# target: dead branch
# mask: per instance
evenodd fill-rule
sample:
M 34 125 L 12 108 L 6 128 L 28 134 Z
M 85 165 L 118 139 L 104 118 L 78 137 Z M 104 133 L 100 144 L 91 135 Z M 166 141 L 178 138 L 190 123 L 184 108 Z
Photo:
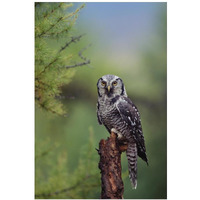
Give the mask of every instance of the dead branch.
M 81 59 L 85 61 L 77 63 L 76 63 L 73 65 L 68 65 L 64 67 L 68 68 L 74 68 L 79 66 L 88 65 L 90 64 L 90 60 L 83 56 L 82 53 L 84 51 L 89 47 L 91 46 L 91 44 L 89 45 L 88 46 L 84 48 L 80 51 L 79 52 L 78 54 Z
M 124 187 L 121 175 L 121 152 L 126 150 L 127 148 L 127 144 L 126 144 L 122 141 L 118 141 L 117 137 L 115 133 L 111 132 L 110 137 L 106 140 L 102 139 L 99 144 L 99 148 L 98 152 L 100 156 L 99 169 L 100 167 L 101 173 L 101 198 L 104 199 L 122 199 L 123 197 Z

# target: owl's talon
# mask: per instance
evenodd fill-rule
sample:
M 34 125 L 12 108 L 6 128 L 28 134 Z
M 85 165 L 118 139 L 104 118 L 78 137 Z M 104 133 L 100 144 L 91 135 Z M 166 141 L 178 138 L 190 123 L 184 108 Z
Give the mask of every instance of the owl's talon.
M 117 135 L 118 139 L 122 139 L 123 137 L 121 133 L 117 133 Z
M 117 134 L 117 130 L 113 128 L 112 127 L 111 132 L 113 132 Z
M 113 133 L 117 134 L 117 138 L 120 139 L 123 137 L 121 133 L 119 133 L 116 129 L 112 128 L 111 131 L 111 132 L 115 132 Z

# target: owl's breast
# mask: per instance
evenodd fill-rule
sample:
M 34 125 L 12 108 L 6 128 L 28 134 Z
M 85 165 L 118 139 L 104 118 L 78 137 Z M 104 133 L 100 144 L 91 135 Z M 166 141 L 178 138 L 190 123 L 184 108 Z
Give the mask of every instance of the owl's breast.
M 99 115 L 100 113 L 102 123 L 106 126 L 107 129 L 112 130 L 110 129 L 115 128 L 117 131 L 122 132 L 122 128 L 124 131 L 125 126 L 121 117 L 117 109 L 114 104 L 109 104 L 103 103 L 105 104 L 101 104 L 99 108 Z

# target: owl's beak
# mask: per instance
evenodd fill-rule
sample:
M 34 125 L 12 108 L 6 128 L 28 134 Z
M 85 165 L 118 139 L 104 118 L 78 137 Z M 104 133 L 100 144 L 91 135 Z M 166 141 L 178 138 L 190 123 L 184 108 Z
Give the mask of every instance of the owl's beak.
M 110 85 L 107 87 L 108 91 L 109 93 L 110 91 Z

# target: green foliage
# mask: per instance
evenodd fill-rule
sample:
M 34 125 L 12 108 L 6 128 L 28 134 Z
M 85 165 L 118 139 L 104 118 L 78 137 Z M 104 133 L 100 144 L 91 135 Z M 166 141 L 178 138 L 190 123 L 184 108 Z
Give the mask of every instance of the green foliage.
M 89 64 L 89 60 L 82 56 L 83 49 L 75 48 L 79 49 L 78 56 L 73 54 L 72 44 L 77 42 L 81 39 L 82 35 L 74 36 L 73 27 L 76 21 L 79 12 L 85 5 L 81 6 L 73 12 L 68 12 L 73 4 L 69 3 L 35 3 L 35 94 L 36 112 L 41 112 L 40 115 L 44 119 L 48 118 L 46 114 L 45 116 L 43 110 L 49 111 L 48 116 L 51 116 L 50 113 L 55 113 L 62 116 L 65 114 L 65 108 L 60 100 L 61 94 L 61 87 L 68 84 L 71 80 L 75 72 L 73 68 Z M 68 152 L 66 148 L 62 148 L 61 142 L 52 140 L 52 135 L 44 136 L 44 130 L 38 129 L 38 121 L 36 123 L 36 133 L 35 137 L 36 141 L 35 152 L 35 194 L 36 198 L 76 198 L 89 197 L 99 185 L 100 179 L 96 161 L 93 156 L 97 154 L 96 153 L 92 136 L 93 134 L 92 130 L 90 130 L 90 138 L 88 144 L 80 147 L 81 152 L 80 159 L 77 158 L 77 167 L 72 170 L 69 169 Z M 59 118 L 58 116 L 54 116 L 54 119 Z M 78 58 L 83 61 L 79 63 Z M 74 60 L 76 61 L 74 65 Z M 38 118 L 36 117 L 36 122 Z
M 71 173 L 70 171 L 67 166 L 68 166 L 67 154 L 66 150 L 59 151 L 58 155 L 55 154 L 56 150 L 60 146 L 57 144 L 50 144 L 50 141 L 48 139 L 44 141 L 37 141 L 37 146 L 41 148 L 36 148 L 36 163 L 35 190 L 35 198 L 51 198 L 55 199 L 69 198 L 73 198 L 77 199 L 82 198 L 89 198 L 100 186 L 100 176 L 95 158 L 96 154 L 94 146 L 93 132 L 90 128 L 90 135 L 88 143 L 81 148 L 81 153 L 77 168 L 75 168 Z
M 35 3 L 35 99 L 36 105 L 43 108 L 48 111 L 62 115 L 66 113 L 62 103 L 60 102 L 59 97 L 61 93 L 61 86 L 68 84 L 71 80 L 75 72 L 72 68 L 86 64 L 85 59 L 80 55 L 81 59 L 84 59 L 84 62 L 79 65 L 81 63 L 75 65 L 71 65 L 72 59 L 77 56 L 70 53 L 70 45 L 80 40 L 81 36 L 72 36 L 72 28 L 76 21 L 79 10 L 85 6 L 83 5 L 74 11 L 69 13 L 68 10 L 74 4 L 68 3 Z M 61 45 L 58 49 L 49 45 L 52 41 L 62 39 L 60 38 L 65 38 L 65 43 Z

